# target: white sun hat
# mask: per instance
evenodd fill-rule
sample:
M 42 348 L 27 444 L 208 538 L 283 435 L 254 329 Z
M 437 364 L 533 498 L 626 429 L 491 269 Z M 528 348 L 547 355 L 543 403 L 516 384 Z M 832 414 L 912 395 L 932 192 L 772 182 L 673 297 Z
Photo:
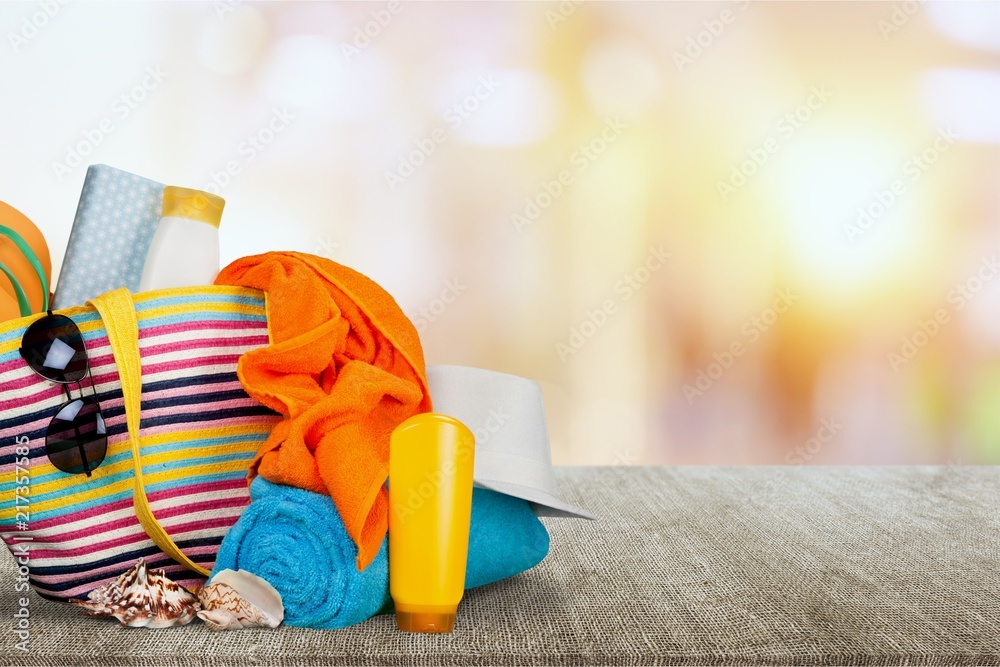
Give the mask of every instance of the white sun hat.
M 440 365 L 427 367 L 427 375 L 434 411 L 453 417 L 464 423 L 476 436 L 474 471 L 475 485 L 529 501 L 537 514 L 543 516 L 596 519 L 592 513 L 564 502 L 559 497 L 552 463 L 541 388 L 537 382 L 512 375 L 471 367 Z

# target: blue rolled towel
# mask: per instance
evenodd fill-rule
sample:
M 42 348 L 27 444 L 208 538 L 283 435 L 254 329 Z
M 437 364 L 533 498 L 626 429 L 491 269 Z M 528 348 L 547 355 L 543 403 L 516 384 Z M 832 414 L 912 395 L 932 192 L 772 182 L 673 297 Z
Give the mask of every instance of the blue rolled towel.
M 285 608 L 285 623 L 293 626 L 320 629 L 342 628 L 365 620 L 377 613 L 393 611 L 389 593 L 387 539 L 382 545 L 374 561 L 361 573 L 355 567 L 357 552 L 330 497 L 292 487 L 276 485 L 258 476 L 250 486 L 251 502 L 222 542 L 212 575 L 223 569 L 244 569 L 269 581 L 280 592 Z M 508 578 L 538 564 L 548 552 L 549 535 L 526 501 L 485 489 L 474 488 L 465 588 L 472 588 Z
M 476 487 L 473 494 L 465 588 L 469 589 L 495 582 L 515 575 L 539 564 L 549 552 L 549 534 L 527 501 L 487 489 Z
M 384 603 L 388 570 L 388 545 L 384 541 L 373 562 L 360 573 L 356 567 L 357 549 L 347 532 L 331 497 L 292 487 L 274 484 L 258 476 L 250 485 L 251 502 L 223 539 L 212 575 L 223 569 L 246 570 L 269 581 L 281 595 L 285 613 L 284 622 L 291 626 L 321 629 L 343 628 L 363 621 L 375 614 Z

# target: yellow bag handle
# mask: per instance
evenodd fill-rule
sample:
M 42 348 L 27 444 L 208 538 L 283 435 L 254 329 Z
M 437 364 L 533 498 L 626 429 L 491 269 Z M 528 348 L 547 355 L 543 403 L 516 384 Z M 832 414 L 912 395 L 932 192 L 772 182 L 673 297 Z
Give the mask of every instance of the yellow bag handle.
M 160 549 L 181 565 L 204 576 L 208 576 L 210 572 L 192 561 L 184 554 L 156 519 L 149 505 L 144 488 L 139 437 L 142 381 L 140 356 L 138 346 L 138 327 L 134 304 L 130 292 L 124 287 L 96 297 L 90 301 L 102 318 L 118 370 L 122 388 L 127 426 L 130 440 L 134 470 L 134 482 L 133 499 L 138 520 L 147 534 Z

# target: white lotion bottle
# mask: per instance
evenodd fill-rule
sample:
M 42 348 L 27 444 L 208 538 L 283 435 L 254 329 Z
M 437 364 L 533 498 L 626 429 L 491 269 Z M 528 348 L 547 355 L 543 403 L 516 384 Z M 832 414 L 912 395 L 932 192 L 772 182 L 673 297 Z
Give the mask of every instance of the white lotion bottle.
M 221 197 L 202 191 L 172 186 L 166 186 L 163 192 L 162 216 L 148 249 L 139 287 L 140 291 L 192 286 L 211 285 L 220 269 L 219 234 L 218 230 L 225 202 Z

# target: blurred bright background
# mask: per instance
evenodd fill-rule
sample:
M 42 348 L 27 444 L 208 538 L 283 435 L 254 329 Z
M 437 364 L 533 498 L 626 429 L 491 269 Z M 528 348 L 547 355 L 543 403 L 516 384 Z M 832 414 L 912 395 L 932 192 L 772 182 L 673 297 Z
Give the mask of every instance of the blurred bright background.
M 276 248 L 323 254 L 372 276 L 391 292 L 420 329 L 428 362 L 474 365 L 536 378 L 545 391 L 556 464 L 1000 464 L 1000 4 L 991 2 L 393 3 L 109 2 L 60 4 L 54 1 L 1 4 L 0 197 L 39 224 L 59 265 L 88 163 L 104 163 L 170 184 L 210 189 L 228 200 L 221 228 L 223 261 Z M 69 153 L 107 117 L 114 126 L 78 165 Z

